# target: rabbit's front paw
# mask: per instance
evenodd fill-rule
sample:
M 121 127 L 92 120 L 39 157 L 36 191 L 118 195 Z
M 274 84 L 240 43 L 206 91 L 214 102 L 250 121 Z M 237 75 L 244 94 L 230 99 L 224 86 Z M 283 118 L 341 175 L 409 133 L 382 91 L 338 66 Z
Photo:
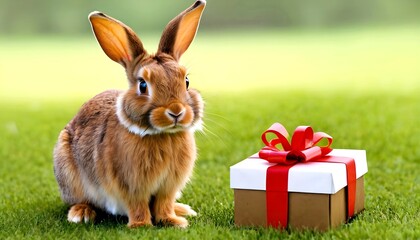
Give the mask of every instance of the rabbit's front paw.
M 188 225 L 188 221 L 183 217 L 181 217 L 174 215 L 170 215 L 170 216 L 159 218 L 157 219 L 157 223 L 158 222 L 165 226 L 173 226 L 181 228 L 187 228 L 189 224 Z
M 150 221 L 144 220 L 146 221 L 129 221 L 128 225 L 126 225 L 130 228 L 146 227 L 150 227 L 153 226 L 151 221 L 149 220 Z
M 174 206 L 174 210 L 176 215 L 179 216 L 197 216 L 197 212 L 196 212 L 188 205 L 180 203 L 175 203 Z
M 77 223 L 86 222 L 84 223 L 93 222 L 96 216 L 96 212 L 95 211 L 90 205 L 86 204 L 76 204 L 71 207 L 68 213 L 68 218 L 66 219 L 70 222 Z

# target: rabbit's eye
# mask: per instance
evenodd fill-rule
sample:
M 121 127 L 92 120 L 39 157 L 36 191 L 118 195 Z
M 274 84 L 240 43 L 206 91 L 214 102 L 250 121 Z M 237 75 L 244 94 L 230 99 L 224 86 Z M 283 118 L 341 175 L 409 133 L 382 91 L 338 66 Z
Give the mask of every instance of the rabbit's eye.
M 185 78 L 186 82 L 186 89 L 190 88 L 189 87 L 189 81 L 188 77 Z
M 140 93 L 144 94 L 145 92 L 146 94 L 147 88 L 147 84 L 144 79 L 139 79 L 140 81 L 139 85 L 139 89 Z

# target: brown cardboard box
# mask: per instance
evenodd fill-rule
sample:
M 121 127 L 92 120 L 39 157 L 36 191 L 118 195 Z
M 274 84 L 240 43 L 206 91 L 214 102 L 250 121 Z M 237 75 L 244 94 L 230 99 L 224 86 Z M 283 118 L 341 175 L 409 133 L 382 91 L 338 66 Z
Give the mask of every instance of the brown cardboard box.
M 290 228 L 301 229 L 313 229 L 323 231 L 336 227 L 346 222 L 346 192 L 347 186 L 336 193 L 332 194 L 299 193 L 289 192 L 289 215 L 288 220 Z M 235 215 L 235 224 L 238 226 L 266 226 L 266 196 L 265 191 L 257 190 L 234 189 Z M 355 213 L 361 212 L 364 208 L 364 181 L 362 176 L 356 180 L 356 192 Z
M 347 218 L 347 171 L 345 165 L 341 163 L 313 162 L 306 163 L 298 163 L 292 166 L 288 172 L 288 227 L 298 229 L 311 229 L 323 231 L 336 227 L 346 222 Z M 267 226 L 266 188 L 267 182 L 267 170 L 272 166 L 277 164 L 258 158 L 258 155 L 254 155 L 230 167 L 230 183 L 231 187 L 234 191 L 235 219 L 236 226 Z M 334 149 L 328 156 L 346 157 L 354 159 L 356 170 L 356 182 L 355 215 L 364 209 L 364 174 L 368 172 L 366 157 L 366 151 L 362 150 L 340 149 Z

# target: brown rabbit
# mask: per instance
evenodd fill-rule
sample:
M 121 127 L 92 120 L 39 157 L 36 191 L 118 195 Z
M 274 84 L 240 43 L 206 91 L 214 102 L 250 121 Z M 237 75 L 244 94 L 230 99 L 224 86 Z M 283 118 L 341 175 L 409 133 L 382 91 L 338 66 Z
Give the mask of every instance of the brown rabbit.
M 119 21 L 99 12 L 93 12 L 89 16 L 93 31 L 100 45 L 109 58 L 121 64 L 126 69 L 129 85 L 128 91 L 108 90 L 94 97 L 82 106 L 79 112 L 61 132 L 54 150 L 54 170 L 63 201 L 71 206 L 67 216 L 70 222 L 92 222 L 96 216 L 95 207 L 113 214 L 128 215 L 128 227 L 135 227 L 152 225 L 152 216 L 156 223 L 181 227 L 188 227 L 188 222 L 183 216 L 196 214 L 189 206 L 176 202 L 176 196 L 186 184 L 191 176 L 196 156 L 196 147 L 194 137 L 194 131 L 201 128 L 204 104 L 199 92 L 193 89 L 188 89 L 189 82 L 186 68 L 177 63 L 194 39 L 206 1 L 199 0 L 190 7 L 173 19 L 165 28 L 156 54 L 148 54 L 143 47 L 142 42 L 131 29 Z

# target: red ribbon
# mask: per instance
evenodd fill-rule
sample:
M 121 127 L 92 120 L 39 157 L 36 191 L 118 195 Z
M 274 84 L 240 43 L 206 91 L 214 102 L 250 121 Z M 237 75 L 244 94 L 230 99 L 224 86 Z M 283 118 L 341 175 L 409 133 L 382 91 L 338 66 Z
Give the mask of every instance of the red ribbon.
M 333 138 L 327 134 L 322 132 L 316 132 L 315 134 L 310 126 L 301 126 L 297 127 L 292 137 L 291 143 L 286 139 L 289 135 L 286 129 L 279 123 L 274 123 L 271 127 L 262 134 L 262 140 L 266 146 L 261 149 L 259 153 L 259 157 L 273 163 L 277 163 L 277 165 L 272 166 L 267 169 L 266 189 L 267 219 L 267 225 L 274 227 L 286 227 L 288 224 L 288 171 L 295 163 L 312 161 L 321 162 L 337 162 L 346 164 L 348 189 L 347 210 L 347 214 L 348 218 L 354 215 L 354 210 L 356 182 L 355 163 L 353 158 L 325 156 L 332 151 L 331 146 Z M 324 146 L 316 146 L 323 139 L 327 139 L 328 143 Z M 277 137 L 270 141 L 267 140 L 267 136 L 270 132 Z M 283 151 L 275 147 L 281 143 Z
M 287 130 L 279 123 L 274 123 L 271 127 L 262 134 L 262 140 L 266 146 L 259 152 L 259 157 L 273 163 L 279 163 L 285 165 L 290 165 L 298 162 L 306 162 L 327 154 L 333 150 L 329 147 L 332 143 L 333 138 L 324 132 L 316 132 L 315 134 L 310 126 L 301 126 L 297 127 L 292 137 L 291 144 L 287 141 L 288 134 Z M 327 139 L 329 143 L 325 146 L 315 146 L 323 139 Z M 274 134 L 278 137 L 270 141 L 267 140 L 267 136 L 270 132 Z M 280 144 L 284 147 L 282 151 L 275 147 Z

